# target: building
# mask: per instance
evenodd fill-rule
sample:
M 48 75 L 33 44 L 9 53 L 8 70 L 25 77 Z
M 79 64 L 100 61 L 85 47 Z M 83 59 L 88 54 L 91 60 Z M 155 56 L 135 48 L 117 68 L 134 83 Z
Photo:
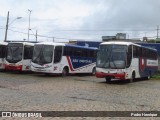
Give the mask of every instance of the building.
M 121 39 L 125 40 L 126 38 L 126 33 L 117 33 L 116 35 L 116 39 Z
M 113 40 L 126 40 L 126 33 L 118 33 L 114 36 L 102 36 L 102 41 L 105 42 Z

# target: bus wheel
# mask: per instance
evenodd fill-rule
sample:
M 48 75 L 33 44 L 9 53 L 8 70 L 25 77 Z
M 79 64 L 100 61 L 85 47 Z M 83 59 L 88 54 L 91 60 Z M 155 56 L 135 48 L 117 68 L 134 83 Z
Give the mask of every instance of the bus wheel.
M 24 72 L 20 70 L 19 71 L 18 70 L 19 74 L 23 74 Z
M 45 76 L 50 76 L 52 74 L 49 73 L 45 73 Z
M 151 79 L 151 72 L 149 72 L 147 79 L 149 79 L 147 80 Z
M 132 83 L 134 81 L 135 77 L 135 72 L 133 72 L 131 78 L 130 79 L 130 83 Z
M 106 83 L 111 83 L 111 78 L 109 77 L 104 78 L 106 79 Z
M 62 72 L 62 76 L 67 76 L 68 74 L 68 70 L 66 66 L 65 68 L 63 68 Z
M 92 70 L 92 75 L 95 75 L 96 74 L 96 70 L 95 66 Z

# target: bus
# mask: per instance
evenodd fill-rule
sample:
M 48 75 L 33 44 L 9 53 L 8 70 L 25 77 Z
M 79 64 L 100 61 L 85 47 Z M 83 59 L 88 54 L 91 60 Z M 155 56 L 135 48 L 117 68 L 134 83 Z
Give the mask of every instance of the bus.
M 5 42 L 0 42 L 0 70 L 4 70 L 5 68 L 5 60 L 4 60 L 6 55 L 6 51 L 7 45 L 9 43 Z
M 24 71 L 29 71 L 31 70 L 30 65 L 31 67 L 31 62 L 33 51 L 34 43 L 26 42 L 11 42 L 9 43 L 8 43 L 6 52 L 5 63 L 5 70 L 9 70 Z
M 157 50 L 155 49 L 149 48 L 130 42 L 105 42 L 100 44 L 99 49 L 97 54 L 96 71 L 96 77 L 101 78 L 105 78 L 106 80 L 106 82 L 110 82 L 113 79 L 118 79 L 122 80 L 129 79 L 131 83 L 134 79 L 139 78 L 144 78 L 150 79 L 151 76 L 157 71 L 158 67 L 158 59 Z
M 80 46 L 62 43 L 47 42 L 44 42 L 40 43 L 36 43 L 34 47 L 33 55 L 31 65 L 31 70 L 35 72 L 39 72 L 47 74 L 53 73 L 54 74 L 61 74 L 62 76 L 66 76 L 70 73 L 90 73 L 95 74 L 96 58 L 96 56 L 97 48 L 93 48 Z

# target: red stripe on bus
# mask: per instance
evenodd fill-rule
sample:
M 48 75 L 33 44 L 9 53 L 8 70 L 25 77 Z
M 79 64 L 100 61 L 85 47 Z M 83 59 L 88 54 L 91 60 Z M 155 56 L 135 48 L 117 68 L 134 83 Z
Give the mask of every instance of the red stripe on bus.
M 5 69 L 8 70 L 18 70 L 22 71 L 22 65 L 14 66 L 5 64 Z
M 98 78 L 102 78 L 109 77 L 117 79 L 123 79 L 121 80 L 125 79 L 125 73 L 117 74 L 112 73 L 114 74 L 111 73 L 106 73 L 100 72 L 96 72 L 96 77 Z
M 140 71 L 143 71 L 145 67 L 145 60 L 142 58 L 140 58 Z
M 69 57 L 70 56 L 66 56 L 69 66 L 71 71 L 74 71 Z

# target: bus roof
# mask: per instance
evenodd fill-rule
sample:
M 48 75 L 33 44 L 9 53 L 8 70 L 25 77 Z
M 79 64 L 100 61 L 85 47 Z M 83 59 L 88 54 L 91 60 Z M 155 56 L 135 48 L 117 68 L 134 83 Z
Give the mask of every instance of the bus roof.
M 83 48 L 88 49 L 97 50 L 99 48 L 93 47 L 81 46 L 77 45 L 67 44 L 65 45 L 71 47 Z
M 40 41 L 7 41 L 9 40 L 5 41 L 8 43 L 17 42 L 23 42 L 34 43 L 38 43 Z
M 64 46 L 75 47 L 88 49 L 92 49 L 96 50 L 98 48 L 92 47 L 81 46 L 69 44 L 64 43 L 60 43 L 50 42 L 40 42 L 42 43 L 37 43 L 34 45 L 48 45 L 59 46 L 57 45 Z
M 127 42 L 115 41 L 111 42 L 113 41 L 109 42 L 104 42 L 99 45 L 103 45 L 112 44 L 124 45 L 128 45 L 126 46 L 130 45 L 134 45 L 145 48 L 152 50 L 155 50 L 156 52 L 156 49 L 150 47 L 144 46 L 140 44 L 136 44 L 131 42 Z
M 108 44 L 113 44 L 126 45 L 132 45 L 130 44 L 138 45 L 131 42 L 127 42 L 119 41 L 111 41 L 109 42 L 105 42 L 101 43 L 101 45 L 105 44 L 103 45 Z M 140 46 L 139 44 L 138 46 Z
M 58 45 L 65 46 L 65 43 L 61 43 L 51 42 L 42 42 L 34 44 L 37 45 Z
M 12 44 L 16 43 L 20 43 L 24 45 L 29 45 L 34 46 L 34 43 L 26 42 L 10 42 L 7 44 L 10 44 L 14 43 Z
M 151 48 L 152 49 L 156 49 L 160 55 L 160 43 L 136 43 L 144 47 Z
M 5 42 L 0 42 L 0 45 L 7 45 L 9 43 Z

